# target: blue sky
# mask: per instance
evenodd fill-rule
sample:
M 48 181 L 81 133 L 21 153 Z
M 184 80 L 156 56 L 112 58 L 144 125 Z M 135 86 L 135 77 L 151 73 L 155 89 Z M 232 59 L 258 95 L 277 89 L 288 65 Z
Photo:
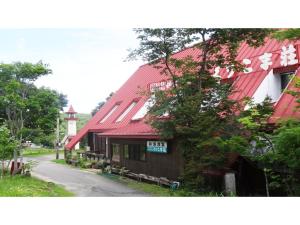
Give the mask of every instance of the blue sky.
M 130 29 L 0 29 L 0 62 L 9 63 L 16 61 L 29 62 L 35 63 L 41 60 L 45 63 L 53 70 L 53 74 L 43 77 L 36 81 L 36 85 L 49 87 L 65 94 L 68 96 L 69 103 L 73 105 L 76 111 L 84 113 L 89 113 L 96 106 L 98 102 L 105 99 L 110 92 L 115 91 L 124 83 L 143 62 L 137 61 L 124 62 L 130 48 L 135 48 L 138 44 L 134 32 Z

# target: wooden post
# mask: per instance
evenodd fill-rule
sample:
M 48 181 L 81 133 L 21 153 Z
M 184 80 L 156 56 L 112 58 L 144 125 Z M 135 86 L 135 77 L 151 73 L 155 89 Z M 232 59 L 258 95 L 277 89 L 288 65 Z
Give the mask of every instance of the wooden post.
M 109 147 L 108 142 L 108 138 L 107 136 L 105 140 L 106 142 L 106 157 L 108 160 L 108 155 Z
M 56 158 L 58 161 L 59 157 L 59 116 L 57 119 L 56 137 Z
M 236 187 L 235 174 L 231 172 L 227 173 L 226 173 L 224 177 L 225 179 L 225 191 L 227 195 L 236 195 Z

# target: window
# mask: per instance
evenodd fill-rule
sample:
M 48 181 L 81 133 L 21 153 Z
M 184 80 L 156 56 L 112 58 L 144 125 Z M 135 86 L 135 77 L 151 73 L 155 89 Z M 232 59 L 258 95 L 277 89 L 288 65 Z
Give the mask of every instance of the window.
M 144 161 L 146 160 L 146 146 L 143 144 L 128 144 L 124 145 L 124 158 L 129 160 Z
M 147 100 L 144 104 L 132 118 L 132 120 L 138 120 L 144 118 L 144 117 L 148 112 L 149 108 L 151 108 L 154 104 L 154 102 L 155 100 L 153 96 Z
M 104 123 L 113 113 L 119 106 L 119 104 L 115 105 L 109 112 L 109 113 L 105 114 L 107 115 L 98 123 Z
M 95 151 L 101 154 L 105 154 L 106 152 L 106 138 L 104 137 L 97 136 L 96 141 L 95 139 L 96 143 L 96 147 Z
M 292 78 L 292 77 L 294 74 L 294 72 L 290 72 L 288 73 L 284 73 L 280 74 L 281 84 L 281 92 L 283 92 Z
M 112 161 L 116 162 L 120 162 L 120 144 L 112 144 Z
M 126 110 L 120 115 L 116 121 L 117 122 L 121 122 L 125 117 L 137 103 L 138 102 L 133 101 L 135 102 L 132 102 Z
M 124 157 L 125 159 L 129 159 L 129 145 L 124 145 Z

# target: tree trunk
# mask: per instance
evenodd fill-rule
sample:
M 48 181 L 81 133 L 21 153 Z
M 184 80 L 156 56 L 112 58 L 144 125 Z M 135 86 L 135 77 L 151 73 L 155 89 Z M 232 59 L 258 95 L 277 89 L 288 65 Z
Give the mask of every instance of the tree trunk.
M 5 163 L 3 159 L 2 164 L 2 166 L 1 179 L 4 177 L 5 165 L 4 166 Z
M 23 157 L 22 144 L 23 138 L 22 133 L 21 131 L 20 138 L 20 151 L 19 149 L 20 157 L 20 168 L 17 169 L 21 169 L 23 165 Z M 24 127 L 24 121 L 23 116 L 23 112 L 21 109 L 20 114 L 20 118 L 21 122 L 20 120 L 21 123 L 20 128 L 20 132 Z
M 20 152 L 20 165 L 19 169 L 22 169 L 23 165 L 23 149 L 21 148 L 19 152 Z
M 267 197 L 270 197 L 269 192 L 268 179 L 266 171 L 266 168 L 264 168 L 264 174 L 266 186 L 266 193 Z
M 9 167 L 11 163 L 11 158 L 8 162 L 7 167 L 6 165 L 6 170 L 9 171 Z
M 11 174 L 15 175 L 17 172 L 18 168 L 17 161 L 18 163 L 17 150 L 16 148 L 14 151 L 14 164 L 13 173 Z

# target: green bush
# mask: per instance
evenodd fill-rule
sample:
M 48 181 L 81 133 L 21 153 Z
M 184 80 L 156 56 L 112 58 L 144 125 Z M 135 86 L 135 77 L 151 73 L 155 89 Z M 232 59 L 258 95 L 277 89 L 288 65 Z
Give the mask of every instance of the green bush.
M 72 152 L 70 151 L 66 151 L 65 155 L 66 153 L 66 163 L 70 164 L 71 162 L 72 156 Z
M 270 163 L 272 164 L 272 169 L 269 173 L 270 179 L 270 187 L 275 189 L 275 190 L 280 188 L 284 190 L 288 196 L 300 196 L 300 176 L 299 178 L 300 171 L 300 127 L 296 126 L 295 128 L 291 123 L 279 129 L 278 133 L 275 137 L 275 143 L 274 141 L 275 151 L 273 154 L 269 155 L 270 159 Z
M 285 164 L 289 169 L 298 170 L 300 169 L 300 127 L 296 127 L 292 128 L 289 128 L 281 131 L 277 136 L 275 141 L 275 145 L 278 155 L 278 160 L 279 160 Z

